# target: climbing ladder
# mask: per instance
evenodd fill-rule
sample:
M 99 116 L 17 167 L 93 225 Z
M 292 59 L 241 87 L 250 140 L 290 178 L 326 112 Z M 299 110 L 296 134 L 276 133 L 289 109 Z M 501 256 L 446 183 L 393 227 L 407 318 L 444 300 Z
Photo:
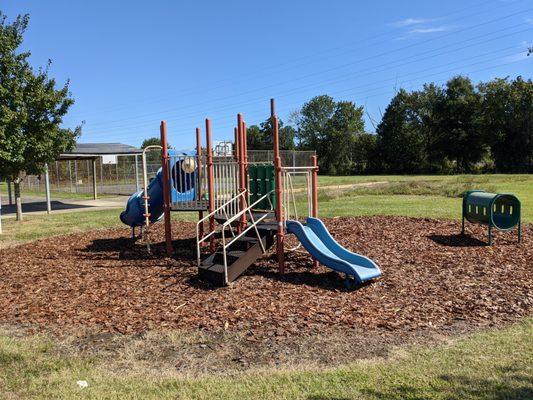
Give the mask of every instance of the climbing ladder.
M 246 189 L 197 222 L 197 261 L 199 277 L 207 280 L 218 286 L 228 285 L 236 279 L 273 245 L 277 225 L 272 221 L 274 208 L 270 199 L 272 191 L 267 193 L 249 204 L 248 198 L 249 192 Z M 216 216 L 218 225 L 208 233 L 203 236 L 201 227 L 205 222 L 212 223 Z M 201 247 L 206 244 L 209 238 L 210 253 L 202 259 Z M 253 211 L 259 204 L 263 204 L 266 200 L 269 204 L 269 209 L 258 212 Z M 233 204 L 237 204 L 244 201 L 245 208 L 233 214 Z M 243 216 L 245 221 L 243 226 Z

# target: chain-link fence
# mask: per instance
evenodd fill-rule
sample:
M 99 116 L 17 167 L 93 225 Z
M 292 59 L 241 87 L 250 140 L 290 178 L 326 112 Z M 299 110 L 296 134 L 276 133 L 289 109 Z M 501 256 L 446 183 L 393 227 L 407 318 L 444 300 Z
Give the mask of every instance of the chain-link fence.
M 115 165 L 102 163 L 102 158 L 98 157 L 95 161 L 97 192 L 101 194 L 120 195 L 130 195 L 135 192 L 142 189 L 142 156 L 117 156 Z M 50 189 L 55 192 L 80 193 L 91 194 L 93 189 L 93 168 L 91 160 L 62 160 L 49 164 Z M 280 155 L 283 166 L 294 167 L 312 166 L 312 156 L 317 154 L 313 151 L 281 150 Z M 22 182 L 22 190 L 34 192 L 45 192 L 44 176 L 27 176 Z M 248 150 L 248 159 L 249 163 L 272 163 L 274 158 L 273 150 Z M 157 151 L 147 154 L 147 170 L 149 179 L 154 176 L 161 165 Z
M 101 156 L 95 160 L 97 192 L 101 194 L 122 195 L 129 195 L 138 190 L 142 189 L 142 161 L 141 156 L 117 156 L 117 164 L 103 164 Z M 92 194 L 93 186 L 93 168 L 91 160 L 61 160 L 49 165 L 50 189 L 55 192 L 80 193 Z M 22 182 L 22 190 L 40 192 L 45 190 L 44 176 L 27 176 Z M 147 164 L 148 177 L 153 177 L 161 165 L 160 162 Z
M 280 150 L 280 156 L 283 167 L 297 167 L 312 166 L 312 156 L 316 155 L 315 151 L 284 150 L 283 150 Z M 248 161 L 251 163 L 273 163 L 274 159 L 274 154 L 273 150 L 248 150 Z

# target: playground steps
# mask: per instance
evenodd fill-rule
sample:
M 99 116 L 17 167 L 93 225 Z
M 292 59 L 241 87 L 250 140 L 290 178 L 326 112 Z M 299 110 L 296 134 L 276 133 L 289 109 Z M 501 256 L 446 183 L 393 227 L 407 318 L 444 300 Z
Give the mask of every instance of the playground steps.
M 258 238 L 253 229 L 244 236 L 235 241 L 226 252 L 228 268 L 228 282 L 232 282 L 245 272 L 255 261 L 263 255 L 262 249 Z M 208 281 L 217 286 L 225 286 L 223 253 L 222 249 L 215 252 L 202 261 L 198 272 L 200 278 Z M 268 250 L 274 243 L 275 230 L 270 229 L 267 225 L 258 224 L 258 230 L 265 249 Z

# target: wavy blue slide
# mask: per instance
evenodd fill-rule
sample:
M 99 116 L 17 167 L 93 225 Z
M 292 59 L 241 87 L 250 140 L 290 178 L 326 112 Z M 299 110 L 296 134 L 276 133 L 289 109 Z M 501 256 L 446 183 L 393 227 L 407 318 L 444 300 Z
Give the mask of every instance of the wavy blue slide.
M 378 266 L 370 259 L 364 256 L 349 251 L 336 242 L 320 219 L 308 217 L 305 224 L 292 220 L 287 221 L 286 226 L 289 233 L 295 234 L 307 251 L 319 262 L 336 271 L 341 272 L 353 277 L 358 284 L 360 284 L 371 279 L 381 276 L 381 272 Z
M 158 221 L 163 216 L 163 184 L 162 169 L 160 168 L 155 177 L 149 184 L 147 189 L 149 200 L 150 222 L 152 223 Z M 120 214 L 120 218 L 123 223 L 132 227 L 141 226 L 144 224 L 144 207 L 143 192 L 142 190 L 130 196 L 127 203 L 126 210 Z

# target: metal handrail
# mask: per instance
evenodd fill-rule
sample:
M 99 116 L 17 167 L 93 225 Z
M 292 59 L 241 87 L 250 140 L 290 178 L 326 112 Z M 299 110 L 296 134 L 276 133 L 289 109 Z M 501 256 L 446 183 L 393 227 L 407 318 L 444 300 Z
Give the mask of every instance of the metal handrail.
M 269 201 L 271 210 L 273 210 L 273 206 L 269 196 L 275 191 L 272 190 L 261 197 L 253 203 L 242 210 L 233 217 L 225 222 L 222 226 L 223 262 L 224 260 L 224 276 L 225 284 L 228 285 L 227 254 L 227 249 L 230 245 L 243 236 L 254 227 L 262 252 L 263 253 L 267 252 L 258 230 L 257 224 L 265 219 L 269 214 L 265 214 L 256 220 L 255 220 L 251 211 L 254 206 L 262 202 L 266 197 Z M 239 217 L 247 213 L 248 212 L 252 223 L 238 235 L 233 237 L 226 245 L 225 238 L 225 228 L 233 222 Z M 246 205 L 246 198 L 245 200 L 244 199 Z
M 210 237 L 216 233 L 216 229 L 207 234 L 200 238 L 200 225 L 206 221 L 213 217 L 219 212 L 230 204 L 246 194 L 246 189 L 235 196 L 220 206 L 203 218 L 198 221 L 196 226 L 197 248 L 197 264 L 199 268 L 201 262 L 200 251 L 200 244 Z
M 269 215 L 266 214 L 257 219 L 255 219 L 251 210 L 266 198 L 270 205 L 271 211 L 274 208 L 270 197 L 274 190 L 272 190 L 227 220 L 219 226 L 222 233 L 222 245 L 224 265 L 224 280 L 226 285 L 228 284 L 227 257 L 227 250 L 235 241 L 243 236 L 252 229 L 254 229 L 260 244 L 262 252 L 266 252 L 265 247 L 260 235 L 257 227 L 258 223 L 264 220 Z M 199 228 L 200 225 L 233 202 L 244 196 L 244 204 L 247 205 L 246 193 L 247 195 L 247 190 L 245 189 L 202 219 L 198 221 L 196 229 L 197 237 L 197 264 L 199 268 L 201 264 L 200 244 L 212 235 L 216 233 L 217 228 L 200 239 Z M 240 217 L 247 213 L 250 215 L 251 224 L 236 236 L 233 231 L 231 225 Z M 229 225 L 233 236 L 230 241 L 226 243 L 226 229 Z

